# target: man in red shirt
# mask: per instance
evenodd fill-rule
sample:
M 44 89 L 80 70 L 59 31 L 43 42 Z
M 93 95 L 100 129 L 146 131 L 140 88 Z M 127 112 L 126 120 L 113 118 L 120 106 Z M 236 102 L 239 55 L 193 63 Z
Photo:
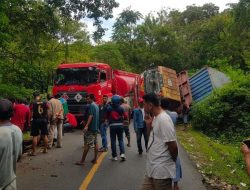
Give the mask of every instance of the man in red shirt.
M 77 127 L 77 121 L 74 115 L 70 113 L 67 113 L 66 116 L 66 120 L 63 126 L 65 130 L 66 129 L 70 129 L 69 128 L 71 129 Z
M 29 128 L 30 128 L 30 111 L 28 107 L 24 105 L 22 101 L 21 100 L 17 100 L 14 105 L 13 108 L 13 116 L 11 118 L 11 123 L 12 123 L 20 128 L 22 131 L 23 132 Z

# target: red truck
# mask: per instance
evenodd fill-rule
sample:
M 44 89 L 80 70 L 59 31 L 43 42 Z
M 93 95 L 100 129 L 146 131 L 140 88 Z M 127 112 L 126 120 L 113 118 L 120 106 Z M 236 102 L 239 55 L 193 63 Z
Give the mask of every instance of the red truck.
M 53 95 L 58 94 L 62 95 L 67 101 L 70 113 L 72 113 L 77 116 L 81 116 L 84 111 L 84 105 L 86 105 L 86 94 L 91 93 L 95 95 L 97 104 L 102 104 L 102 95 L 108 95 L 110 98 L 113 94 L 117 94 L 126 98 L 127 98 L 131 106 L 137 105 L 136 100 L 137 100 L 138 92 L 136 86 L 136 82 L 138 79 L 139 75 L 136 74 L 118 70 L 113 70 L 108 64 L 100 63 L 73 63 L 71 64 L 63 64 L 59 65 L 56 71 L 56 75 L 53 88 Z

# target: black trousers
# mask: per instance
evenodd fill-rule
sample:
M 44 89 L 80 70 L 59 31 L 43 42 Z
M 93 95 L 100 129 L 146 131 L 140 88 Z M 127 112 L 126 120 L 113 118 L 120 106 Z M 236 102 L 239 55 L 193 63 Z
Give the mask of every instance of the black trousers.
M 145 149 L 147 149 L 148 144 L 147 129 L 148 128 L 144 127 L 142 128 L 138 128 L 136 133 L 137 137 L 137 140 L 138 152 L 141 153 L 143 152 L 141 141 L 142 135 L 144 136 L 145 145 Z

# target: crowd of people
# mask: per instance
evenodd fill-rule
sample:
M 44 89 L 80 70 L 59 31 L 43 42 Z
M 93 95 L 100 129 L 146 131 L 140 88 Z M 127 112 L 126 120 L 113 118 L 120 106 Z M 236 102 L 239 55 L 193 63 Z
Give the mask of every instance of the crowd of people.
M 177 121 L 178 115 L 171 107 L 170 101 L 166 98 L 161 98 L 157 95 L 153 93 L 148 93 L 138 100 L 139 107 L 132 110 L 125 99 L 117 95 L 112 96 L 111 101 L 108 101 L 109 97 L 104 94 L 101 105 L 97 105 L 93 94 L 86 95 L 87 106 L 81 123 L 84 139 L 84 149 L 81 159 L 74 164 L 79 165 L 84 165 L 86 157 L 90 149 L 94 149 L 94 156 L 91 162 L 97 164 L 98 152 L 108 152 L 107 128 L 109 127 L 111 148 L 111 160 L 117 161 L 119 157 L 120 161 L 126 161 L 125 150 L 125 144 L 129 147 L 131 147 L 130 123 L 133 118 L 133 125 L 137 140 L 138 155 L 142 155 L 143 150 L 147 152 L 146 173 L 141 190 L 152 190 L 170 189 L 179 190 L 178 183 L 182 177 L 182 172 L 180 158 L 178 155 L 178 146 L 175 127 Z M 16 164 L 22 153 L 22 131 L 30 129 L 30 133 L 32 137 L 32 149 L 29 155 L 34 157 L 37 153 L 36 149 L 38 142 L 43 138 L 43 153 L 47 153 L 54 145 L 55 132 L 56 132 L 57 148 L 62 148 L 63 144 L 62 139 L 64 128 L 71 128 L 77 126 L 77 122 L 75 117 L 69 113 L 67 102 L 64 98 L 58 95 L 54 97 L 48 95 L 46 101 L 41 99 L 41 95 L 35 91 L 33 102 L 28 105 L 23 101 L 15 101 L 14 103 L 6 99 L 0 99 L 0 167 L 1 171 L 0 176 L 0 189 L 16 189 Z M 248 171 L 250 171 L 250 150 L 246 145 L 242 145 L 242 150 L 248 166 Z M 98 148 L 97 136 L 100 131 L 102 142 L 102 146 Z M 116 139 L 118 140 L 119 148 L 119 155 L 117 152 Z M 145 147 L 142 146 L 142 135 L 144 139 Z M 124 144 L 124 133 L 128 142 Z

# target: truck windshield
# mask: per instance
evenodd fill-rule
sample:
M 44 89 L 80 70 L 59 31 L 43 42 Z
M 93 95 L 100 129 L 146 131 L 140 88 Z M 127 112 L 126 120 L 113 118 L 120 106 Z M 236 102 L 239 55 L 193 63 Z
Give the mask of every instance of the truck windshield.
M 55 85 L 88 85 L 97 82 L 98 78 L 98 73 L 95 69 L 85 68 L 68 68 L 64 69 L 58 69 L 56 72 Z

